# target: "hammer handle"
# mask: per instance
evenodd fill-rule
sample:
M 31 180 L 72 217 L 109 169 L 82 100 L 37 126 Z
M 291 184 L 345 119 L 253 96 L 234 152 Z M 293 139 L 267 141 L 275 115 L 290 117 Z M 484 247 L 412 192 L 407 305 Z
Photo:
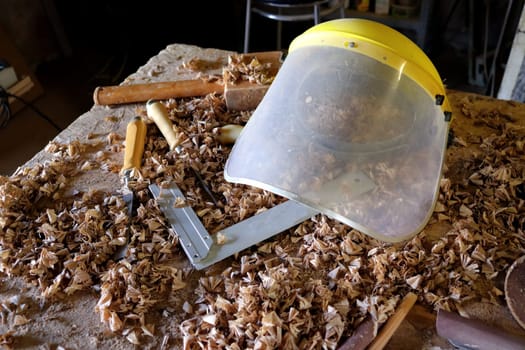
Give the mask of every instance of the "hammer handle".
M 94 103 L 98 105 L 108 105 L 123 104 L 139 102 L 145 102 L 151 99 L 158 100 L 187 97 L 204 96 L 210 93 L 224 93 L 224 86 L 215 82 L 209 82 L 198 79 L 195 80 L 184 80 L 168 82 L 148 83 L 128 85 L 106 86 L 96 88 L 93 95 Z

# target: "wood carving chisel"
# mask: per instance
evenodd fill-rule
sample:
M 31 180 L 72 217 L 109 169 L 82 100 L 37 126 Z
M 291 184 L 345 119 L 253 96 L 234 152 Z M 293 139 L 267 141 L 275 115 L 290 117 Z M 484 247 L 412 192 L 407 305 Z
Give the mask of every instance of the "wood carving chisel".
M 176 130 L 176 128 L 169 118 L 167 109 L 161 102 L 153 100 L 149 100 L 146 105 L 148 115 L 155 123 L 168 143 L 170 151 L 174 151 L 179 155 L 182 151 L 181 144 L 184 140 Z M 201 186 L 212 201 L 216 207 L 219 203 L 215 196 L 208 185 L 197 171 L 190 166 L 191 171 Z
M 127 254 L 127 250 L 129 241 L 129 232 L 134 210 L 134 203 L 135 195 L 131 185 L 136 171 L 140 169 L 145 144 L 147 127 L 145 123 L 140 116 L 136 116 L 128 123 L 126 132 L 125 143 L 125 149 L 122 169 L 120 172 L 124 183 L 123 194 L 123 201 L 127 204 L 129 220 L 124 244 L 118 247 L 117 251 L 114 254 L 114 259 L 117 260 L 124 258 Z

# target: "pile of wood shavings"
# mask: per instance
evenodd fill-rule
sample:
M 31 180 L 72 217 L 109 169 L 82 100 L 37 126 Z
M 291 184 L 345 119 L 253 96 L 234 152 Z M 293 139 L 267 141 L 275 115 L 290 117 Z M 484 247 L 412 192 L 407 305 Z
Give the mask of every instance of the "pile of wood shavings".
M 99 162 L 79 161 L 93 145 L 76 141 L 68 145 L 51 143 L 47 149 L 56 156 L 51 161 L 0 179 L 0 273 L 9 276 L 22 276 L 39 287 L 44 299 L 60 298 L 79 290 L 94 289 L 101 294 L 95 310 L 110 330 L 123 335 L 133 344 L 145 344 L 149 337 L 160 336 L 147 315 L 157 309 L 184 316 L 176 342 L 184 349 L 295 349 L 333 349 L 367 317 L 381 324 L 391 315 L 400 299 L 410 290 L 419 295 L 419 302 L 435 309 L 460 310 L 464 302 L 479 300 L 501 303 L 503 292 L 496 287 L 495 278 L 525 251 L 524 222 L 525 130 L 514 127 L 496 111 L 489 115 L 471 116 L 492 124 L 493 135 L 482 139 L 456 139 L 448 155 L 466 150 L 466 144 L 478 150 L 453 159 L 462 164 L 461 171 L 449 164 L 443 179 L 436 210 L 427 229 L 407 243 L 385 244 L 324 216 L 319 215 L 280 235 L 202 272 L 177 267 L 169 261 L 185 259 L 177 238 L 145 189 L 148 183 L 176 182 L 209 231 L 215 232 L 284 200 L 265 191 L 224 182 L 222 170 L 230 149 L 215 140 L 214 127 L 226 124 L 242 124 L 250 117 L 249 113 L 233 114 L 225 111 L 224 100 L 211 95 L 201 99 L 166 102 L 171 118 L 187 137 L 180 155 L 169 153 L 167 144 L 155 128 L 149 127 L 143 167 L 136 186 L 141 205 L 130 226 L 132 234 L 129 259 L 115 263 L 111 258 L 116 246 L 121 244 L 128 225 L 125 205 L 118 193 L 87 192 L 67 196 L 68 179 L 99 166 L 99 171 L 118 172 L 119 165 L 105 157 Z M 222 201 L 218 208 L 212 205 L 188 170 L 190 166 L 197 170 Z M 120 152 L 121 139 L 112 135 L 103 152 Z M 446 234 L 437 236 L 430 234 L 433 226 L 447 226 Z M 0 339 L 7 345 L 11 335 L 6 333 Z M 193 295 L 183 303 L 177 295 Z
M 224 83 L 237 84 L 242 81 L 247 81 L 261 85 L 268 85 L 272 83 L 275 77 L 276 67 L 272 67 L 272 63 L 268 62 L 262 62 L 256 57 L 252 55 L 236 54 L 228 55 L 228 60 L 227 65 L 223 67 L 223 62 L 219 61 L 210 61 L 194 58 L 182 64 L 181 68 L 188 70 L 198 72 L 201 79 L 208 81 L 221 81 Z M 212 69 L 218 69 L 222 67 L 222 76 L 212 75 L 201 75 L 200 72 Z
M 234 84 L 240 81 L 247 81 L 258 84 L 263 85 L 271 84 L 276 75 L 271 72 L 276 68 L 271 66 L 271 63 L 262 63 L 255 57 L 249 58 L 242 54 L 236 54 L 228 57 L 228 65 L 223 70 L 224 81 Z

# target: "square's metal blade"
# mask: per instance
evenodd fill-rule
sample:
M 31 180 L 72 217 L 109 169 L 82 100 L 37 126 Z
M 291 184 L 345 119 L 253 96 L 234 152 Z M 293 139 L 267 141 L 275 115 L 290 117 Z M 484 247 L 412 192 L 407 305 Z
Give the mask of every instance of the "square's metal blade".
M 168 188 L 161 188 L 155 184 L 151 184 L 149 188 L 166 218 L 173 228 L 179 237 L 182 246 L 191 263 L 194 265 L 203 258 L 207 256 L 213 243 L 213 241 L 200 220 L 194 211 L 190 206 L 178 207 L 176 203 L 177 199 L 179 198 L 185 201 L 185 198 L 179 188 L 174 184 Z
M 224 238 L 224 242 L 218 242 L 218 234 L 210 236 L 191 207 L 174 208 L 176 198 L 185 198 L 174 183 L 168 188 L 161 189 L 153 183 L 149 188 L 167 219 L 179 237 L 183 248 L 193 266 L 198 269 L 203 269 L 288 229 L 317 214 L 317 210 L 305 206 L 295 201 L 289 200 L 274 207 L 229 227 L 219 232 Z
M 319 211 L 292 200 L 289 200 L 253 216 L 227 228 L 214 235 L 214 243 L 208 255 L 203 259 L 194 263 L 195 267 L 200 270 L 212 265 L 243 250 L 255 245 L 304 221 L 319 213 Z M 218 243 L 217 240 L 218 234 L 222 234 L 224 242 Z

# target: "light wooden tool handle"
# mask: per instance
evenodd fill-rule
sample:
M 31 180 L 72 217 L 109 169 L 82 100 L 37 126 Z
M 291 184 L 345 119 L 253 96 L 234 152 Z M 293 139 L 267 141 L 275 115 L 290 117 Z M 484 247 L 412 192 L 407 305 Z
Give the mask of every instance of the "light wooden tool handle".
M 108 86 L 96 88 L 93 95 L 94 103 L 98 105 L 110 105 L 131 103 L 140 102 L 145 102 L 151 99 L 162 100 L 172 98 L 203 96 L 213 92 L 224 93 L 224 86 L 215 82 L 207 82 L 203 80 L 197 79 L 195 80 L 185 80 L 169 82 L 149 83 L 129 85 Z
M 366 350 L 376 350 L 383 349 L 387 344 L 391 337 L 395 332 L 411 309 L 414 305 L 417 300 L 417 295 L 411 292 L 406 295 L 397 309 L 394 314 L 390 317 L 386 323 L 382 328 L 379 333 Z
M 140 116 L 136 116 L 133 120 L 128 123 L 126 133 L 125 145 L 124 164 L 123 162 L 122 172 L 131 169 L 135 168 L 139 169 L 141 163 L 144 150 L 145 143 L 146 137 L 146 125 Z
M 183 140 L 177 133 L 174 126 L 169 118 L 167 109 L 163 104 L 158 101 L 149 100 L 146 105 L 147 114 L 155 123 L 168 143 L 171 151 L 181 144 Z
M 217 134 L 217 140 L 222 144 L 233 144 L 238 138 L 244 127 L 240 125 L 230 124 L 228 124 L 221 127 L 216 128 L 215 130 Z

